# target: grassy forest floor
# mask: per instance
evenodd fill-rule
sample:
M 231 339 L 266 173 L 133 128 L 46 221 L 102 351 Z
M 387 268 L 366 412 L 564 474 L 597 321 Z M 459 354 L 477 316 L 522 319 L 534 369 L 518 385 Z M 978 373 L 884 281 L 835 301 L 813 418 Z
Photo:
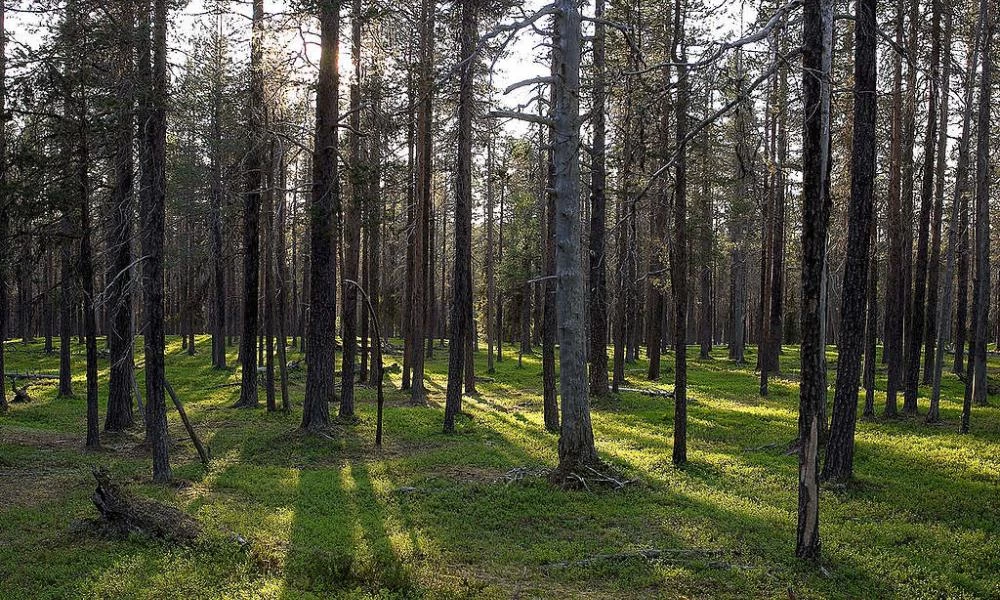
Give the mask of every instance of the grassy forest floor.
M 858 423 L 855 484 L 823 491 L 821 521 L 824 557 L 822 570 L 794 560 L 797 458 L 784 452 L 796 433 L 798 352 L 786 346 L 782 361 L 784 376 L 772 383 L 770 398 L 759 398 L 753 367 L 735 367 L 718 347 L 711 361 L 690 360 L 689 465 L 682 469 L 671 466 L 672 401 L 631 392 L 593 403 L 593 423 L 600 456 L 637 482 L 620 491 L 561 491 L 537 475 L 506 483 L 501 477 L 517 466 L 534 473 L 556 462 L 557 438 L 542 429 L 540 357 L 526 356 L 521 367 L 512 348 L 493 376 L 483 377 L 452 437 L 441 433 L 447 352 L 439 349 L 428 363 L 429 408 L 407 407 L 398 372 L 389 374 L 384 449 L 374 451 L 374 391 L 360 389 L 360 424 L 335 426 L 329 439 L 298 433 L 305 374 L 292 374 L 293 414 L 248 410 L 229 408 L 237 396 L 238 370 L 212 370 L 208 337 L 198 337 L 198 356 L 182 354 L 179 338 L 169 338 L 167 374 L 214 459 L 204 470 L 172 407 L 169 411 L 175 486 L 151 485 L 149 459 L 136 449 L 142 432 L 104 436 L 105 451 L 85 453 L 84 346 L 73 345 L 76 399 L 57 399 L 55 381 L 31 385 L 32 403 L 15 405 L 0 421 L 0 590 L 5 598 L 568 598 L 748 598 L 943 598 L 1000 597 L 1000 408 L 975 408 L 970 435 L 957 434 L 962 388 L 955 376 L 946 375 L 941 425 L 926 425 L 922 418 Z M 76 520 L 93 516 L 91 465 L 106 465 L 137 492 L 176 504 L 205 524 L 201 540 L 186 548 L 136 536 L 123 541 L 102 539 L 73 527 Z M 57 372 L 58 357 L 44 355 L 41 345 L 8 343 L 8 371 Z M 647 388 L 642 361 L 626 370 L 630 386 Z M 655 561 L 638 555 L 644 548 L 663 551 Z M 477 354 L 478 373 L 485 374 L 485 351 Z M 102 396 L 108 367 L 102 363 Z

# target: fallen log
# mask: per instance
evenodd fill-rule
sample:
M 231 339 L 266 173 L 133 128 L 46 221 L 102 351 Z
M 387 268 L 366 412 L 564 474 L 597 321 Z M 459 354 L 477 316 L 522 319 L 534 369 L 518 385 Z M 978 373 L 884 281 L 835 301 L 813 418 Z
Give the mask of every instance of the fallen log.
M 53 374 L 31 373 L 30 372 L 20 373 L 15 372 L 13 373 L 4 373 L 4 376 L 13 380 L 23 379 L 32 380 L 59 380 L 59 374 Z
M 619 391 L 637 393 L 654 397 L 658 397 L 673 398 L 675 394 L 671 391 L 652 389 L 647 389 L 624 387 L 619 387 Z
M 201 530 L 200 524 L 185 512 L 177 508 L 151 499 L 135 496 L 123 487 L 113 481 L 105 468 L 95 468 L 92 472 L 98 485 L 92 498 L 101 518 L 96 524 L 105 534 L 123 537 L 136 533 L 180 543 L 192 541 L 197 538 Z

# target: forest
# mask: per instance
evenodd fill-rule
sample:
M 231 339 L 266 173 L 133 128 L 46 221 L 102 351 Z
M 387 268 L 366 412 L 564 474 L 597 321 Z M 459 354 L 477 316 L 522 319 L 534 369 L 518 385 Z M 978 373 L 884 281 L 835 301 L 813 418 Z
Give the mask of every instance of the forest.
M 0 590 L 7 598 L 999 598 L 1000 583 L 1000 260 L 991 248 L 1000 210 L 992 210 L 997 2 L 990 0 L 446 0 L 0 0 Z

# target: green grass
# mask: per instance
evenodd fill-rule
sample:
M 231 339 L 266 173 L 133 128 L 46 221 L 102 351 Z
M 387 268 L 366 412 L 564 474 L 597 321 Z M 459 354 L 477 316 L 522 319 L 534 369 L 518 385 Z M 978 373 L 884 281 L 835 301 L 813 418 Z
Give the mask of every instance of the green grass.
M 632 393 L 594 402 L 593 421 L 600 456 L 638 482 L 621 492 L 562 492 L 538 477 L 507 485 L 493 481 L 513 467 L 538 468 L 555 465 L 557 439 L 542 428 L 540 358 L 528 355 L 520 368 L 513 348 L 466 405 L 454 436 L 441 434 L 447 352 L 440 349 L 428 364 L 429 408 L 407 407 L 397 374 L 391 375 L 385 419 L 385 448 L 375 451 L 373 391 L 360 390 L 360 424 L 335 426 L 330 440 L 298 433 L 304 374 L 292 375 L 293 414 L 231 409 L 238 389 L 216 385 L 238 380 L 238 370 L 216 371 L 209 367 L 209 338 L 199 336 L 197 357 L 182 354 L 179 339 L 169 339 L 167 374 L 214 458 L 209 470 L 201 467 L 172 407 L 169 411 L 174 475 L 183 484 L 166 487 L 150 484 L 150 459 L 134 449 L 141 432 L 105 437 L 106 452 L 84 453 L 83 348 L 73 344 L 76 398 L 56 399 L 55 381 L 32 385 L 33 400 L 0 417 L 0 589 L 6 598 L 570 598 L 789 598 L 945 598 L 1000 597 L 1000 447 L 1000 409 L 975 408 L 970 435 L 957 435 L 962 384 L 949 373 L 945 378 L 941 425 L 926 425 L 920 418 L 858 423 L 855 484 L 822 492 L 823 570 L 794 560 L 797 458 L 783 452 L 797 432 L 797 349 L 786 347 L 782 361 L 785 378 L 772 382 L 770 398 L 759 398 L 753 369 L 731 365 L 721 347 L 711 361 L 690 360 L 689 465 L 680 470 L 670 464 L 673 406 L 669 400 Z M 73 529 L 73 520 L 92 516 L 90 465 L 105 465 L 141 493 L 177 504 L 205 524 L 205 536 L 190 548 L 137 537 L 122 541 L 100 539 Z M 8 344 L 8 370 L 57 371 L 58 357 L 44 355 L 39 345 Z M 582 565 L 551 566 L 648 548 L 679 549 L 674 560 L 593 560 Z M 649 386 L 642 361 L 627 368 L 631 387 Z M 477 368 L 485 376 L 485 354 L 479 354 Z

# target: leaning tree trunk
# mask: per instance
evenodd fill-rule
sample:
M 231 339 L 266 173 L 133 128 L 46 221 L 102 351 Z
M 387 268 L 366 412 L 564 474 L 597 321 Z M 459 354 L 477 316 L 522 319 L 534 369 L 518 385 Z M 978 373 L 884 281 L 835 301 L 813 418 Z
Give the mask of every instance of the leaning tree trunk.
M 833 14 L 832 0 L 805 0 L 803 21 L 803 112 L 804 116 L 802 153 L 803 183 L 801 334 L 801 372 L 799 422 L 799 470 L 796 557 L 817 561 L 820 555 L 818 470 L 819 466 L 819 437 L 821 410 L 826 394 L 823 328 L 822 295 L 826 255 L 827 225 L 832 202 L 824 188 L 829 161 L 830 84 Z
M 854 129 L 851 162 L 852 174 L 846 261 L 844 267 L 840 333 L 838 337 L 838 362 L 833 413 L 822 476 L 824 480 L 844 481 L 852 478 L 855 428 L 858 399 L 858 387 L 864 343 L 868 294 L 870 251 L 872 232 L 876 145 L 876 0 L 860 0 L 856 5 L 854 80 Z
M 302 428 L 311 431 L 319 431 L 329 426 L 329 404 L 335 397 L 335 378 L 334 371 L 336 303 L 336 238 L 335 221 L 339 198 L 339 187 L 337 166 L 338 124 L 339 119 L 337 102 L 339 83 L 338 65 L 339 9 L 339 0 L 320 0 L 319 17 L 321 29 L 321 53 L 317 83 L 315 148 L 313 155 L 313 180 L 310 213 L 311 217 L 309 309 L 306 360 L 307 366 Z

